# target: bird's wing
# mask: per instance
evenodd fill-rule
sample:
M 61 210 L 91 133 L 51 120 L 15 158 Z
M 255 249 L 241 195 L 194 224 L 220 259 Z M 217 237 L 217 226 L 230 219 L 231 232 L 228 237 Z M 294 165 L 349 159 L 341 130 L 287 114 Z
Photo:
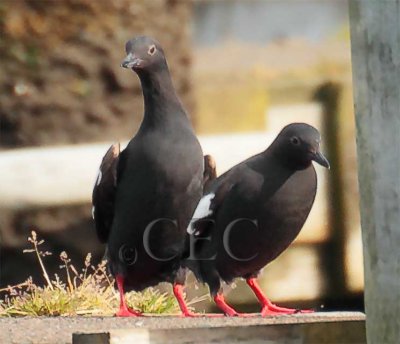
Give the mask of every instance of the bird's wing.
M 187 229 L 188 234 L 194 234 L 197 236 L 205 234 L 208 230 L 216 213 L 224 200 L 236 183 L 236 174 L 232 173 L 228 173 L 215 180 L 211 181 L 208 191 L 203 195 L 196 208 L 191 221 Z
M 216 165 L 215 159 L 210 155 L 205 155 L 204 158 L 204 163 L 203 184 L 203 189 L 206 193 L 213 181 L 217 178 Z
M 102 160 L 95 183 L 92 195 L 92 216 L 94 220 L 97 234 L 100 241 L 104 243 L 107 241 L 114 214 L 114 201 L 118 175 L 118 166 L 120 162 L 120 144 L 115 142 L 108 150 Z

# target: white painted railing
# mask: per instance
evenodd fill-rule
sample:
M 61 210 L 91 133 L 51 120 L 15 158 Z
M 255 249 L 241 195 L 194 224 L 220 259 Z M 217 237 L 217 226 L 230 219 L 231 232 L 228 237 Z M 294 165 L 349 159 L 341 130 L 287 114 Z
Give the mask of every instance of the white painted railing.
M 93 184 L 100 161 L 111 143 L 77 145 L 43 148 L 16 149 L 0 152 L 0 207 L 15 208 L 70 204 L 87 202 L 90 200 Z M 204 152 L 213 155 L 218 163 L 218 171 L 222 172 L 252 154 L 264 150 L 273 137 L 263 132 L 253 133 L 200 137 Z
M 66 146 L 18 149 L 0 152 L 0 208 L 20 208 L 74 204 L 89 202 L 94 181 L 101 159 L 112 142 L 106 143 L 74 145 Z M 302 104 L 297 106 L 271 108 L 269 115 L 269 128 L 273 129 L 269 131 L 202 136 L 199 139 L 205 154 L 210 154 L 216 159 L 218 174 L 222 173 L 237 163 L 256 153 L 263 151 L 285 124 L 301 119 L 315 125 L 319 119 L 320 113 L 319 108 L 314 104 Z

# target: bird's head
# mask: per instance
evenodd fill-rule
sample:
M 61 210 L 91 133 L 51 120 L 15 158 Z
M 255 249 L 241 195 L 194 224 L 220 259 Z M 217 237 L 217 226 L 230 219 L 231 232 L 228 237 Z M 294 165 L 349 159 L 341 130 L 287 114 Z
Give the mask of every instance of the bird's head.
M 159 43 L 153 39 L 149 37 L 145 36 L 140 36 L 132 39 L 127 42 L 125 46 L 126 53 L 127 55 L 121 64 L 121 67 L 132 69 L 137 72 L 142 71 L 160 68 L 166 64 L 164 53 Z
M 314 161 L 324 167 L 329 169 L 330 165 L 326 157 L 320 152 L 321 135 L 317 129 L 305 123 L 294 123 L 286 126 L 280 133 L 274 143 L 274 148 L 283 159 L 290 165 L 298 169 L 302 169 L 307 167 Z

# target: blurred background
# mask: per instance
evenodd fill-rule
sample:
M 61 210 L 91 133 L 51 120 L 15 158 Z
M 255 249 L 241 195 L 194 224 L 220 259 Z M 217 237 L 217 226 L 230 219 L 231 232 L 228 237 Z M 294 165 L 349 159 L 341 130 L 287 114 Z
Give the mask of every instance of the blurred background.
M 319 186 L 316 204 L 300 236 L 290 248 L 264 270 L 260 282 L 272 301 L 299 307 L 314 307 L 328 309 L 363 309 L 362 293 L 363 289 L 362 250 L 358 206 L 357 173 L 352 95 L 350 49 L 347 1 L 304 0 L 300 1 L 238 0 L 159 0 L 145 1 L 115 0 L 109 1 L 75 0 L 44 1 L 34 0 L 2 0 L 0 5 L 0 288 L 19 283 L 32 275 L 35 282 L 42 283 L 41 272 L 34 256 L 22 253 L 31 230 L 36 230 L 53 256 L 45 257 L 49 273 L 59 272 L 59 253 L 66 250 L 77 268 L 90 251 L 96 261 L 101 259 L 104 249 L 97 241 L 91 216 L 90 198 L 93 184 L 101 158 L 110 144 L 117 141 L 126 142 L 135 132 L 142 118 L 143 103 L 140 85 L 135 74 L 120 68 L 126 41 L 136 35 L 148 34 L 160 41 L 166 53 L 175 87 L 190 115 L 205 152 L 214 156 L 220 174 L 246 157 L 264 150 L 285 124 L 301 120 L 314 125 L 323 133 L 324 150 L 332 165 L 328 172 L 317 166 Z M 235 287 L 228 290 L 228 299 L 244 310 L 258 310 L 255 298 L 239 280 Z M 205 289 L 189 288 L 189 296 L 205 294 Z M 197 309 L 205 309 L 212 304 L 204 301 Z M 191 278 L 187 285 L 194 286 Z

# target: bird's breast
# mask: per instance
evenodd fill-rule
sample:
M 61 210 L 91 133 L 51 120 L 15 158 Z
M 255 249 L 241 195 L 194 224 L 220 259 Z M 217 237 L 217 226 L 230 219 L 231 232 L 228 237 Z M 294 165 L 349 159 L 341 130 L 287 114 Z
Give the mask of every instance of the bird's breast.
M 270 246 L 274 246 L 276 252 L 283 250 L 296 238 L 303 226 L 311 210 L 315 198 L 317 186 L 317 181 L 314 168 L 311 165 L 308 169 L 296 172 L 277 190 L 273 196 L 263 202 L 260 206 L 258 219 L 261 233 L 260 243 L 261 247 L 268 249 Z

